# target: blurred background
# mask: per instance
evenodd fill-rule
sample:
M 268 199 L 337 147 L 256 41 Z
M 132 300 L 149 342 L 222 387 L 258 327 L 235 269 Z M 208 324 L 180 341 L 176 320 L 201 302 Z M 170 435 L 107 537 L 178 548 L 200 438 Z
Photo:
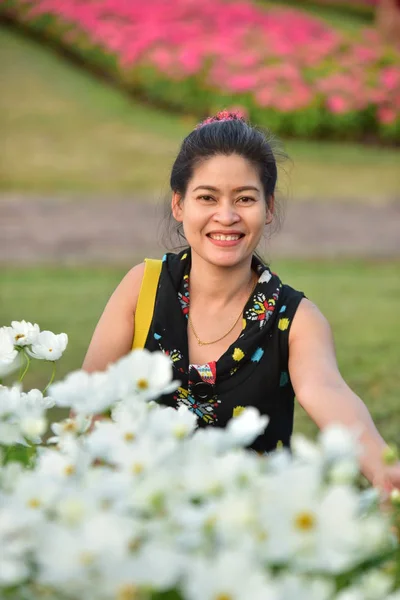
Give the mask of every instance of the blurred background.
M 347 382 L 364 399 L 385 439 L 400 443 L 400 14 L 399 0 L 304 0 L 300 1 L 234 0 L 148 0 L 0 0 L 0 129 L 2 141 L 0 164 L 0 325 L 23 319 L 38 323 L 42 329 L 69 333 L 69 347 L 59 366 L 58 377 L 80 366 L 95 325 L 110 294 L 128 269 L 146 256 L 161 257 L 166 246 L 163 230 L 164 203 L 168 201 L 169 171 L 183 137 L 203 118 L 223 108 L 242 110 L 254 124 L 269 128 L 282 142 L 290 159 L 280 165 L 279 202 L 285 217 L 280 230 L 262 243 L 261 253 L 285 282 L 302 291 L 327 315 L 334 332 L 340 368 Z M 51 365 L 34 365 L 25 385 L 43 388 L 50 375 Z M 314 436 L 316 428 L 297 406 L 295 429 Z

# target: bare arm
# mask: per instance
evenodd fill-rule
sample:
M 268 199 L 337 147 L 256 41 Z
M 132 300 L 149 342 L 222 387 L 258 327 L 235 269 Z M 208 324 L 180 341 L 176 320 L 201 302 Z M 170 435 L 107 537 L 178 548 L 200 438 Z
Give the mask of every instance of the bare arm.
M 386 445 L 376 428 L 368 410 L 360 398 L 350 389 L 341 376 L 337 365 L 332 334 L 328 322 L 314 304 L 304 298 L 300 304 L 293 321 L 289 336 L 289 368 L 291 380 L 297 399 L 321 430 L 334 421 L 353 428 L 360 424 L 362 431 L 360 437 L 363 453 L 360 459 L 361 470 L 370 482 L 380 486 L 384 479 L 384 468 L 382 462 L 382 454 Z
M 131 350 L 134 331 L 134 316 L 144 272 L 144 262 L 132 268 L 118 286 L 110 298 L 97 325 L 84 360 L 82 368 L 87 371 L 102 371 L 110 364 L 126 354 Z

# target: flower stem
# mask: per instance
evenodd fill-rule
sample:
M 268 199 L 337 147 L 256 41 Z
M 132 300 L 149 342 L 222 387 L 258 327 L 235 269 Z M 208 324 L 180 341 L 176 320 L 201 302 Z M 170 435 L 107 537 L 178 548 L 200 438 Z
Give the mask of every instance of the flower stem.
M 19 378 L 19 382 L 22 382 L 29 368 L 30 364 L 30 359 L 28 355 L 24 350 L 23 353 L 26 360 L 26 363 L 25 368 Z
M 57 362 L 53 361 L 53 368 L 52 372 L 51 377 L 48 383 L 44 389 L 42 393 L 45 394 L 47 390 L 54 380 L 56 372 L 56 363 Z

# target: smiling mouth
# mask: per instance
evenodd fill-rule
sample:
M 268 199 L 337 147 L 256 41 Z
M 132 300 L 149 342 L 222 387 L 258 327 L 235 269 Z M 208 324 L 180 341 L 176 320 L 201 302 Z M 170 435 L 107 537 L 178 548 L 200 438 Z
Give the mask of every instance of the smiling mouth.
M 210 233 L 206 235 L 208 237 L 215 240 L 222 241 L 236 241 L 244 237 L 244 234 L 221 234 L 217 233 L 213 234 L 214 233 Z

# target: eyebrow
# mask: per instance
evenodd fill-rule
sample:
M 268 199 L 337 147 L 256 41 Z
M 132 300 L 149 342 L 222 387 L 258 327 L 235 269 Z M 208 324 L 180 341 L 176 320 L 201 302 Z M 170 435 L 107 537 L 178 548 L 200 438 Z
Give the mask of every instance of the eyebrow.
M 259 188 L 250 185 L 246 185 L 246 186 L 239 187 L 234 189 L 233 191 L 236 192 L 242 192 L 247 190 L 251 190 L 255 191 L 260 192 Z M 216 192 L 221 191 L 217 188 L 212 186 L 206 185 L 201 185 L 194 188 L 193 192 L 199 189 L 204 189 Z

